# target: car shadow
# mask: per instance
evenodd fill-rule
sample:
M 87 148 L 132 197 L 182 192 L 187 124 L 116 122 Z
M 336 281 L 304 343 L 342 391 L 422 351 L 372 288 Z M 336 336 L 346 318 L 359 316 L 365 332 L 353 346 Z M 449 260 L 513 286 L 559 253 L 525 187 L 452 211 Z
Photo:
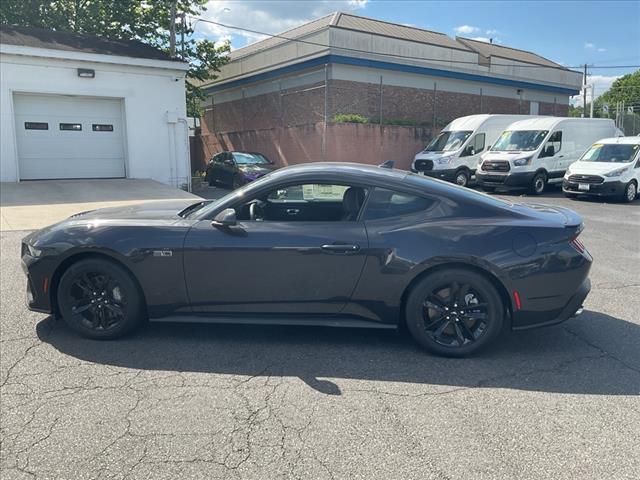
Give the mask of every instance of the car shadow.
M 338 379 L 370 380 L 380 382 L 395 382 L 393 388 L 398 389 L 397 383 L 405 383 L 462 388 L 501 388 L 576 394 L 609 395 L 640 395 L 640 355 L 636 347 L 640 342 L 640 326 L 598 312 L 586 312 L 580 317 L 557 327 L 505 334 L 497 343 L 479 355 L 463 359 L 450 359 L 430 355 L 416 346 L 406 333 L 386 330 L 344 329 L 309 327 L 181 324 L 150 323 L 132 335 L 116 341 L 95 341 L 79 337 L 62 323 L 49 316 L 37 325 L 38 337 L 62 353 L 85 361 L 140 370 L 210 373 L 230 375 L 298 377 L 314 390 L 331 395 L 341 395 Z M 597 335 L 612 335 L 608 343 L 620 337 L 629 348 L 624 354 L 631 358 L 617 358 L 582 338 L 581 322 L 588 322 L 590 329 L 597 329 Z

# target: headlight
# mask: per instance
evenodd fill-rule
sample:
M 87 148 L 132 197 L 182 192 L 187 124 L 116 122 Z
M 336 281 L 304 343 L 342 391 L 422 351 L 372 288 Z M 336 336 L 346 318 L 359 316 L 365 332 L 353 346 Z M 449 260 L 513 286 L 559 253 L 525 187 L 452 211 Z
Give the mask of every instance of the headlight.
M 605 177 L 616 177 L 621 175 L 629 170 L 629 167 L 624 167 L 604 174 Z
M 446 157 L 442 157 L 436 160 L 437 163 L 442 165 L 443 164 L 448 164 L 451 162 L 452 156 L 448 156 Z
M 43 250 L 37 248 L 31 245 L 28 245 L 27 243 L 27 248 L 29 255 L 35 258 L 37 258 L 41 256 L 43 252 Z
M 523 166 L 528 165 L 530 164 L 533 157 L 534 156 L 530 156 L 528 157 L 515 160 L 514 161 L 514 166 Z

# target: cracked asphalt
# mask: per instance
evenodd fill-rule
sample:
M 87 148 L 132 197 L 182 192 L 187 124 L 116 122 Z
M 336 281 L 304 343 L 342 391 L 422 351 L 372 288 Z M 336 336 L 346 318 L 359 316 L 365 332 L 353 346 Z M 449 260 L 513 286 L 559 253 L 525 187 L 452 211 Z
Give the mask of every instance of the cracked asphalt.
M 595 258 L 591 276 L 593 285 L 584 314 L 559 326 L 504 336 L 494 348 L 470 359 L 443 359 L 421 352 L 408 337 L 397 332 L 283 327 L 150 325 L 122 341 L 98 342 L 79 338 L 49 316 L 26 311 L 24 280 L 19 263 L 19 240 L 28 232 L 1 232 L 0 417 L 0 476 L 4 479 L 179 479 L 274 479 L 278 478 L 351 479 L 638 479 L 640 471 L 640 199 L 630 205 L 568 200 L 555 193 L 535 202 L 566 205 L 584 215 L 586 227 L 581 239 Z

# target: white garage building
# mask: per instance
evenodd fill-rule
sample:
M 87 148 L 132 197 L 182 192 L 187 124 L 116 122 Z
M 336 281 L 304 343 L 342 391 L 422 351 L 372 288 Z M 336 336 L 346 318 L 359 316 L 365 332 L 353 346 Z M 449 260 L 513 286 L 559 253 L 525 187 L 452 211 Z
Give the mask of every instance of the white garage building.
M 178 187 L 188 185 L 190 178 L 189 150 L 185 98 L 185 75 L 188 65 L 184 62 L 172 59 L 163 52 L 137 41 L 122 41 L 62 32 L 2 25 L 0 29 L 0 182 L 13 182 L 27 180 L 97 178 L 149 178 Z

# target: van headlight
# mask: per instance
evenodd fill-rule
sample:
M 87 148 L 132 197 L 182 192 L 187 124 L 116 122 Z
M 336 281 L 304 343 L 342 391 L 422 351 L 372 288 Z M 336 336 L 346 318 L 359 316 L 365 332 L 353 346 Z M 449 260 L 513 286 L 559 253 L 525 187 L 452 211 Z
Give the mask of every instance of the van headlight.
M 451 162 L 452 156 L 445 156 L 447 157 L 442 157 L 436 160 L 437 163 L 441 165 L 448 164 Z
M 525 166 L 530 164 L 533 157 L 534 156 L 531 156 L 527 157 L 514 160 L 514 166 Z
M 604 174 L 605 177 L 617 177 L 621 175 L 629 170 L 629 167 L 625 167 L 623 168 L 617 169 L 610 172 Z

